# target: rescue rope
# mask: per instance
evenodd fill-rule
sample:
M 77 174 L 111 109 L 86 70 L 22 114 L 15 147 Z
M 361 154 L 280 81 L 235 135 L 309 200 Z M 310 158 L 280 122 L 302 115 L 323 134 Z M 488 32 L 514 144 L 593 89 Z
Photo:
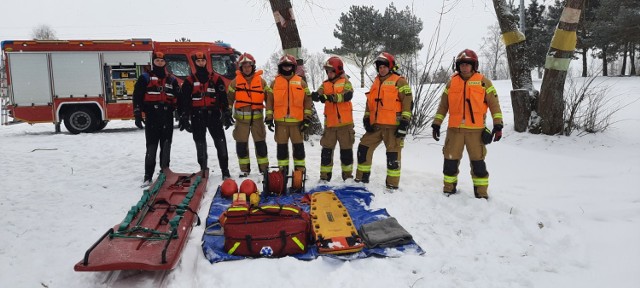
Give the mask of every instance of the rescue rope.
M 280 171 L 273 171 L 268 173 L 267 178 L 268 176 L 268 190 L 267 192 L 279 195 L 285 194 L 286 185 L 284 174 Z

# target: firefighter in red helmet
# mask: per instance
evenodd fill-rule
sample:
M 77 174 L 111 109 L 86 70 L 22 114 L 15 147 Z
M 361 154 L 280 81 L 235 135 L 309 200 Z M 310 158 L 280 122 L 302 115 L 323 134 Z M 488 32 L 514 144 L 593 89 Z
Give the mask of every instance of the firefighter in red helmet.
M 332 56 L 326 60 L 323 66 L 327 75 L 328 79 L 324 81 L 317 91 L 312 93 L 312 100 L 324 103 L 324 114 L 325 118 L 324 123 L 325 128 L 320 141 L 322 147 L 320 169 L 320 179 L 324 181 L 330 181 L 332 177 L 333 161 L 333 154 L 337 142 L 340 146 L 340 154 L 342 177 L 343 180 L 353 178 L 353 146 L 355 139 L 355 135 L 351 100 L 353 96 L 353 87 L 344 72 L 344 65 L 342 60 L 337 56 Z
M 152 57 L 152 69 L 142 74 L 137 80 L 134 87 L 133 98 L 133 105 L 135 121 L 135 125 L 140 129 L 144 129 L 146 142 L 145 166 L 145 170 L 142 187 L 150 185 L 152 180 L 153 174 L 155 169 L 158 146 L 160 147 L 160 166 L 161 170 L 169 167 L 170 155 L 173 133 L 173 113 L 177 105 L 179 94 L 179 85 L 177 79 L 172 74 L 167 71 L 163 52 L 155 51 Z M 144 121 L 142 115 L 143 111 L 145 115 Z
M 373 154 L 376 148 L 383 141 L 386 147 L 387 163 L 386 188 L 393 190 L 397 190 L 399 186 L 401 166 L 401 152 L 404 145 L 404 138 L 407 133 L 412 114 L 413 100 L 411 89 L 406 79 L 398 74 L 394 56 L 386 52 L 382 52 L 375 60 L 377 75 L 368 93 L 363 124 L 366 132 L 360 140 L 357 153 L 358 163 L 355 182 L 369 183 Z
M 297 66 L 297 59 L 292 55 L 286 54 L 279 59 L 278 64 L 278 73 L 271 85 L 273 94 L 267 96 L 265 122 L 271 131 L 275 128 L 275 140 L 277 144 L 277 159 L 280 170 L 288 174 L 289 164 L 288 142 L 291 141 L 293 150 L 293 162 L 296 170 L 305 170 L 305 153 L 303 139 L 303 133 L 309 126 L 311 122 L 312 110 L 312 101 L 307 84 L 300 76 L 295 73 Z
M 227 129 L 233 124 L 225 90 L 225 85 L 221 75 L 214 71 L 209 71 L 207 67 L 207 55 L 201 51 L 197 51 L 190 56 L 196 67 L 196 72 L 187 77 L 182 86 L 182 93 L 184 101 L 181 102 L 182 112 L 180 119 L 180 130 L 185 129 L 192 133 L 196 148 L 197 161 L 202 171 L 208 171 L 208 157 L 206 135 L 208 130 L 213 140 L 217 153 L 218 162 L 221 170 L 221 176 L 223 180 L 230 177 L 228 166 L 228 153 L 225 134 L 223 128 Z
M 457 192 L 459 165 L 465 146 L 471 163 L 471 173 L 474 189 L 475 198 L 488 198 L 488 191 L 489 174 L 484 160 L 487 152 L 486 145 L 494 141 L 499 141 L 502 136 L 503 121 L 500 105 L 496 91 L 491 81 L 478 72 L 478 57 L 474 51 L 466 49 L 457 55 L 455 63 L 456 71 L 447 84 L 440 101 L 432 126 L 434 139 L 438 142 L 440 135 L 440 127 L 448 112 L 449 116 L 447 133 L 443 150 L 444 158 L 443 172 L 444 176 L 444 183 L 443 192 L 448 196 Z M 488 131 L 486 120 L 486 111 L 490 109 L 493 129 Z
M 265 81 L 262 77 L 263 70 L 256 70 L 256 62 L 253 56 L 247 52 L 239 56 L 237 64 L 236 78 L 229 83 L 228 92 L 228 102 L 234 107 L 234 117 L 236 121 L 233 136 L 236 142 L 236 151 L 240 168 L 240 177 L 246 177 L 251 171 L 250 164 L 248 139 L 251 133 L 253 139 L 258 166 L 260 173 L 264 173 L 268 168 L 269 164 L 266 141 L 266 130 L 264 122 L 264 111 L 267 95 L 271 95 L 272 91 Z

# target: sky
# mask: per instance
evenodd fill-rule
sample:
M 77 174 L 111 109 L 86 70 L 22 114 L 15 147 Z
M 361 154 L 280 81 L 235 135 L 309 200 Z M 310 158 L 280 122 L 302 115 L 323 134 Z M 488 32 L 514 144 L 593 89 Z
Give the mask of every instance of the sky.
M 604 287 L 635 288 L 640 286 L 640 193 L 637 181 L 640 170 L 640 133 L 636 133 L 640 120 L 640 82 L 634 77 L 599 77 L 594 83 L 607 88 L 608 108 L 623 107 L 612 116 L 612 126 L 603 133 L 567 136 L 549 136 L 515 132 L 509 92 L 511 84 L 508 80 L 495 81 L 505 121 L 502 140 L 487 146 L 487 168 L 490 173 L 489 200 L 474 199 L 467 154 L 461 161 L 457 196 L 445 197 L 442 193 L 442 139 L 437 143 L 428 134 L 418 139 L 407 137 L 402 154 L 400 189 L 394 193 L 384 193 L 386 160 L 383 144 L 376 150 L 373 157 L 371 181 L 365 188 L 375 195 L 369 209 L 385 208 L 413 237 L 426 253 L 422 255 L 401 254 L 388 258 L 370 258 L 346 261 L 323 257 L 310 261 L 301 261 L 291 257 L 276 259 L 248 259 L 211 264 L 204 256 L 201 245 L 204 226 L 194 227 L 178 264 L 159 285 L 154 273 L 73 272 L 73 266 L 82 259 L 85 252 L 106 230 L 119 224 L 131 207 L 140 200 L 145 151 L 144 131 L 135 128 L 133 121 L 111 121 L 102 132 L 74 135 L 65 131 L 56 135 L 52 124 L 17 124 L 0 127 L 0 216 L 0 287 L 59 287 L 74 288 L 97 287 L 275 287 L 460 288 L 547 288 L 565 287 L 598 288 Z M 199 169 L 191 134 L 175 129 L 170 163 L 173 171 L 187 173 Z M 221 177 L 212 142 L 208 137 L 210 177 L 198 215 L 204 222 Z M 318 136 L 305 143 L 308 181 L 306 187 L 318 185 L 321 151 Z M 233 128 L 225 131 L 228 142 L 231 175 L 235 177 L 239 172 L 232 136 Z M 362 119 L 365 89 L 355 88 L 354 101 L 354 119 Z M 276 163 L 275 145 L 272 132 L 266 132 L 270 163 Z M 362 184 L 345 183 L 337 176 L 328 184 L 333 187 Z M 364 130 L 360 121 L 355 121 L 356 146 Z M 334 175 L 339 175 L 339 156 L 335 155 Z M 259 175 L 254 173 L 249 176 L 261 186 Z M 257 164 L 251 150 L 252 167 Z M 324 108 L 316 102 L 319 114 Z
M 197 41 L 212 42 L 220 39 L 242 52 L 249 52 L 255 56 L 259 65 L 267 62 L 270 55 L 281 50 L 281 44 L 270 6 L 266 0 L 222 0 L 169 1 L 165 0 L 147 1 L 136 1 L 116 0 L 100 2 L 67 0 L 50 1 L 40 0 L 8 1 L 2 5 L 3 15 L 0 19 L 0 40 L 30 39 L 34 27 L 44 24 L 54 29 L 59 39 L 112 39 L 151 38 L 158 41 L 173 41 L 182 37 Z M 390 1 L 326 0 L 292 0 L 303 47 L 310 52 L 321 52 L 323 47 L 332 48 L 341 44 L 332 34 L 341 13 L 347 12 L 351 5 L 372 5 L 383 13 Z M 487 27 L 497 22 L 491 0 L 446 0 L 442 25 L 442 38 L 450 32 L 451 36 L 443 46 L 452 57 L 465 48 L 479 49 Z M 442 0 L 394 0 L 394 4 L 399 10 L 409 6 L 424 23 L 424 28 L 420 36 L 424 45 L 431 39 L 441 10 Z

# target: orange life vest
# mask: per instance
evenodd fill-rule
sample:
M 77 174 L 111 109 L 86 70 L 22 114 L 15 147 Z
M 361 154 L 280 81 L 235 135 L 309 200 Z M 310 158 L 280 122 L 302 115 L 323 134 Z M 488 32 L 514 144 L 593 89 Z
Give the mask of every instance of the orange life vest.
M 292 118 L 302 122 L 304 118 L 304 106 L 305 92 L 302 83 L 302 78 L 295 74 L 291 79 L 287 80 L 284 76 L 278 75 L 275 79 L 273 90 L 274 102 L 274 119 L 282 121 L 286 118 Z
M 468 81 L 463 80 L 461 76 L 457 74 L 451 78 L 450 85 L 448 89 L 449 119 L 448 127 L 473 128 L 483 128 L 485 124 L 484 118 L 488 109 L 488 105 L 485 101 L 485 89 L 482 84 L 483 75 L 479 73 L 474 73 Z
M 252 80 L 249 84 L 243 75 L 240 71 L 236 71 L 236 77 L 235 108 L 240 108 L 245 107 L 251 105 L 252 110 L 260 109 L 264 109 L 264 100 L 265 98 L 261 75 L 263 74 L 263 70 L 259 70 L 254 73 Z
M 186 78 L 185 81 L 188 81 L 193 87 L 191 95 L 192 107 L 198 108 L 203 107 L 208 107 L 215 106 L 216 100 L 216 89 L 215 84 L 219 78 L 218 74 L 212 73 L 209 78 L 205 83 L 200 82 L 197 77 L 193 74 Z
M 330 127 L 335 127 L 353 123 L 352 106 L 351 101 L 346 102 L 334 103 L 327 101 L 325 103 L 324 116 L 325 114 L 325 126 Z M 344 90 L 344 86 L 346 82 L 346 80 L 343 75 L 334 83 L 328 80 L 323 82 L 323 90 L 325 95 L 338 94 L 342 94 Z
M 367 96 L 367 103 L 370 113 L 370 123 L 374 124 L 398 125 L 398 113 L 402 113 L 402 106 L 398 96 L 399 90 L 396 86 L 397 82 L 400 78 L 400 76 L 396 74 L 391 74 L 388 78 L 381 83 L 379 77 L 376 77 Z
M 174 77 L 168 74 L 165 78 L 159 78 L 151 72 L 149 72 L 142 75 L 147 78 L 148 82 L 143 100 L 146 102 L 150 102 L 170 104 L 176 104 L 177 100 L 175 95 L 172 92 L 179 87 L 173 87 Z

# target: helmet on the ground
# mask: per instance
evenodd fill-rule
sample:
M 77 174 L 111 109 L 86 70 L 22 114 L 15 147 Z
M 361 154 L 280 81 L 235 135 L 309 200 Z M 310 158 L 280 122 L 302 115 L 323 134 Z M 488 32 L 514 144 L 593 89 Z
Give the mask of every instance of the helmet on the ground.
M 343 61 L 337 56 L 332 56 L 325 61 L 324 66 L 323 66 L 325 70 L 328 69 L 333 69 L 336 74 L 336 75 L 340 75 L 344 73 Z
M 253 180 L 249 179 L 246 179 L 241 183 L 239 193 L 243 193 L 247 195 L 247 197 L 250 197 L 251 194 L 259 192 L 256 184 Z
M 467 63 L 472 65 L 475 72 L 476 70 L 477 72 L 479 63 L 478 62 L 478 57 L 476 53 L 472 50 L 468 49 L 465 49 L 456 56 L 455 65 L 455 70 L 459 72 L 460 72 L 460 67 L 459 67 L 461 63 Z
M 378 66 L 384 65 L 388 67 L 392 71 L 396 71 L 398 68 L 395 59 L 395 57 L 391 54 L 387 52 L 381 52 L 377 57 L 374 63 L 375 63 L 376 70 L 380 67 Z
M 238 191 L 238 186 L 236 182 L 232 179 L 228 178 L 223 181 L 223 182 L 220 189 L 221 193 L 224 198 L 231 198 L 233 194 L 237 193 Z

